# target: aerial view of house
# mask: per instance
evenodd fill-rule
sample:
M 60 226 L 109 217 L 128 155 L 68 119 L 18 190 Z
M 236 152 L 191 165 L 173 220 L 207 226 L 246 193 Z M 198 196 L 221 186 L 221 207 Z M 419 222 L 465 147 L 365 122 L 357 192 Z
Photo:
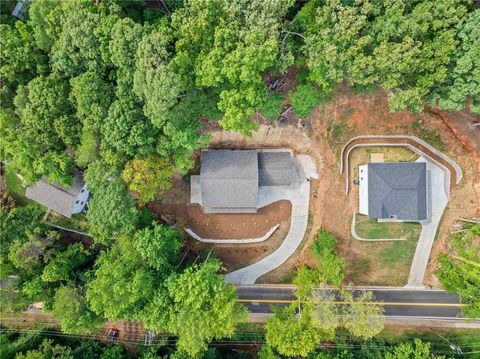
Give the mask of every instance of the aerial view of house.
M 359 167 L 359 213 L 378 219 L 385 220 L 414 221 L 421 221 L 427 219 L 427 173 L 426 163 L 408 162 L 402 163 L 370 163 Z
M 291 150 L 226 150 L 205 150 L 201 152 L 200 175 L 191 176 L 191 202 L 201 205 L 205 213 L 256 213 L 258 209 L 258 187 L 273 186 L 289 186 L 297 181 L 300 173 Z
M 480 338 L 480 0 L 0 0 L 0 359 L 135 359 L 372 359 L 457 359 L 478 358 Z
M 82 212 L 87 204 L 89 196 L 89 192 L 83 178 L 83 173 L 75 169 L 74 174 L 74 181 L 72 186 L 64 186 L 54 183 L 49 183 L 45 177 L 31 186 L 27 187 L 25 195 L 28 198 L 68 218 L 75 214 Z

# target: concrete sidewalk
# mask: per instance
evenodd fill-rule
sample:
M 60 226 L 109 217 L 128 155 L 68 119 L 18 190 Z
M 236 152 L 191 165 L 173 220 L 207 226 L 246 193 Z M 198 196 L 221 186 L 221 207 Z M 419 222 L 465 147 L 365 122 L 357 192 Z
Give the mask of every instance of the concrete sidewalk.
M 448 177 L 444 169 L 429 161 L 421 156 L 416 162 L 426 162 L 427 166 L 427 181 L 429 178 L 427 191 L 428 207 L 428 213 L 430 220 L 421 222 L 422 226 L 422 230 L 420 235 L 412 262 L 407 287 L 424 287 L 423 282 L 431 251 L 438 227 L 443 213 L 449 200 L 446 188 L 449 188 Z
M 260 187 L 258 194 L 258 207 L 262 207 L 274 202 L 281 200 L 289 200 L 292 204 L 291 224 L 288 232 L 280 247 L 268 256 L 253 264 L 230 273 L 225 276 L 226 282 L 236 284 L 254 284 L 259 277 L 275 269 L 285 262 L 295 251 L 298 247 L 303 239 L 307 227 L 308 219 L 310 187 L 309 178 L 318 178 L 314 162 L 308 159 L 309 156 L 302 155 L 303 158 L 298 162 L 301 168 L 300 179 L 299 183 L 294 184 L 289 187 Z

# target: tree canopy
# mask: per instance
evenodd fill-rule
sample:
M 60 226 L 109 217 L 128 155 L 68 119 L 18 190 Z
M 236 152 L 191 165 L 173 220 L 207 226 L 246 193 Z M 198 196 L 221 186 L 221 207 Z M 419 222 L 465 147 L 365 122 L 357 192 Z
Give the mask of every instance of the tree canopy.
M 471 19 L 466 19 L 469 8 L 468 2 L 453 0 L 439 2 L 432 0 L 412 1 L 398 0 L 386 2 L 346 2 L 338 0 L 329 0 L 325 2 L 313 1 L 304 7 L 297 16 L 305 33 L 304 51 L 310 73 L 310 79 L 328 91 L 334 84 L 345 80 L 350 84 L 356 86 L 378 85 L 389 91 L 390 110 L 399 111 L 406 108 L 415 112 L 422 110 L 422 100 L 431 98 L 437 88 L 445 82 L 461 81 L 463 71 L 470 66 L 472 52 L 465 49 L 460 50 L 464 58 L 457 68 L 458 73 L 451 74 L 450 67 L 456 67 L 455 54 L 458 44 L 462 42 L 468 48 L 478 39 L 471 34 L 475 21 L 473 13 Z M 463 102 L 457 107 L 464 107 L 466 98 L 471 95 L 466 87 L 464 96 L 460 95 L 458 103 Z M 469 80 L 473 87 L 476 80 Z
M 440 266 L 436 273 L 443 287 L 447 290 L 458 294 L 463 303 L 467 304 L 467 307 L 462 308 L 462 312 L 466 317 L 477 318 L 480 316 L 480 271 L 479 248 L 474 244 L 480 233 L 480 224 L 469 225 L 462 231 L 452 236 L 450 244 L 451 247 L 447 254 L 440 254 L 439 258 Z
M 193 357 L 207 348 L 206 343 L 214 339 L 227 338 L 232 336 L 235 331 L 236 323 L 244 319 L 244 311 L 236 302 L 236 290 L 233 286 L 225 284 L 223 276 L 219 275 L 220 263 L 216 260 L 210 260 L 201 265 L 193 265 L 180 274 L 174 274 L 165 281 L 165 290 L 159 290 L 155 298 L 145 310 L 145 324 L 147 328 L 159 331 L 165 330 L 179 337 L 178 338 L 177 347 Z

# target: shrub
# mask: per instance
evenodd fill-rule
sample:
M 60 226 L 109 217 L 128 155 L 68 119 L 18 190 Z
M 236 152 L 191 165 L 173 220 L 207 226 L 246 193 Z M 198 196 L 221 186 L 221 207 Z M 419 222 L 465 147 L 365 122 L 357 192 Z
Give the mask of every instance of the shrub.
M 321 283 L 329 284 L 340 285 L 344 277 L 345 265 L 343 261 L 336 253 L 336 239 L 332 234 L 325 230 L 321 229 L 318 233 L 312 247 L 313 254 L 316 260 L 317 265 L 317 269 Z
M 291 102 L 294 112 L 300 117 L 304 117 L 310 114 L 315 107 L 323 104 L 327 102 L 330 97 L 330 93 L 323 92 L 318 89 L 311 84 L 302 84 L 298 85 L 294 91 L 290 93 Z
M 264 101 L 259 105 L 258 109 L 262 114 L 270 120 L 276 120 L 280 116 L 282 105 L 284 101 L 284 97 L 277 93 L 272 92 L 268 92 L 266 96 Z

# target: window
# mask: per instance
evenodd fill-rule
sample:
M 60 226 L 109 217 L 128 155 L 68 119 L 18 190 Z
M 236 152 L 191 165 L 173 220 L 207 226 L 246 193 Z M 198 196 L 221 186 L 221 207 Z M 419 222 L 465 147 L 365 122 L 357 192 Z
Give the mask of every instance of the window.
M 77 201 L 74 203 L 78 204 L 79 202 L 79 200 L 75 200 Z
M 85 189 L 83 189 L 82 188 L 81 193 L 84 193 L 85 191 Z
M 82 201 L 81 204 L 82 206 L 84 203 L 84 201 Z

